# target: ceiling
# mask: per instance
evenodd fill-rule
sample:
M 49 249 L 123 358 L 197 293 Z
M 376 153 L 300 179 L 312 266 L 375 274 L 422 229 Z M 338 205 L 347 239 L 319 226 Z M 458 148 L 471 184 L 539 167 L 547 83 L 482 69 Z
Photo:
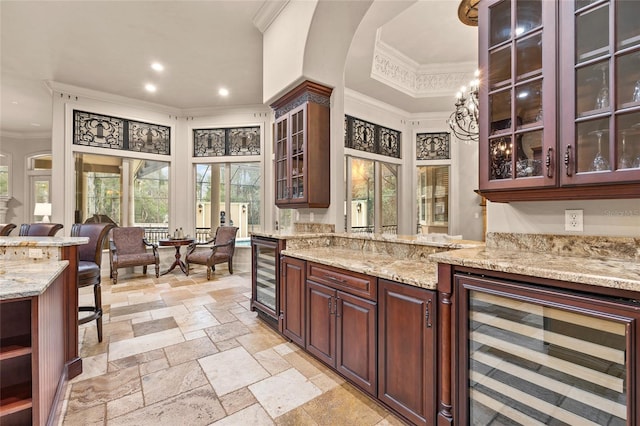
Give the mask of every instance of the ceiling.
M 4 134 L 25 135 L 51 132 L 51 90 L 47 82 L 55 82 L 127 97 L 181 110 L 218 107 L 262 104 L 262 34 L 253 21 L 268 1 L 184 1 L 2 1 L 0 5 L 0 101 L 0 129 Z M 452 106 L 454 90 L 444 86 L 423 90 L 400 87 L 371 75 L 377 52 L 384 48 L 385 57 L 400 61 L 414 76 L 452 72 L 472 73 L 477 61 L 477 28 L 463 25 L 457 18 L 458 0 L 387 1 L 377 0 L 370 8 L 353 39 L 345 71 L 346 87 L 411 113 L 449 110 Z M 149 68 L 152 61 L 161 62 L 166 68 L 159 73 Z M 154 94 L 144 90 L 145 83 L 154 83 L 158 89 Z M 225 98 L 217 94 L 219 87 L 227 87 L 231 94 Z

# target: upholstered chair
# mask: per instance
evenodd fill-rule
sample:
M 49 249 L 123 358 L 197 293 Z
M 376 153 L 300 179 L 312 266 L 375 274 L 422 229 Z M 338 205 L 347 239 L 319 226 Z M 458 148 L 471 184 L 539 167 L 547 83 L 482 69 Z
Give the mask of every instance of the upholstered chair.
M 40 223 L 22 224 L 19 231 L 19 236 L 55 236 L 57 232 L 63 228 L 63 224 L 54 223 L 50 223 Z
M 190 263 L 205 265 L 207 266 L 207 280 L 211 280 L 211 272 L 216 270 L 214 265 L 227 262 L 229 273 L 233 275 L 233 266 L 232 264 L 235 246 L 236 235 L 239 228 L 231 226 L 222 226 L 217 228 L 216 233 L 214 238 L 208 241 L 199 243 L 193 243 L 188 246 L 185 262 L 188 276 Z M 208 246 L 206 247 L 198 247 L 200 246 Z
M 143 273 L 146 274 L 148 265 L 155 265 L 155 276 L 159 278 L 159 257 L 156 244 L 149 243 L 144 237 L 146 231 L 141 227 L 117 227 L 112 230 L 110 244 L 111 273 L 114 284 L 117 284 L 118 269 L 126 267 L 143 266 Z M 151 251 L 146 249 L 151 247 Z
M 90 223 L 88 224 L 73 224 L 71 231 L 71 237 L 89 237 L 89 243 L 78 246 L 78 288 L 82 287 L 93 286 L 94 300 L 94 306 L 79 306 L 79 312 L 92 312 L 87 316 L 79 317 L 79 324 L 83 324 L 96 319 L 98 341 L 102 343 L 102 317 L 103 315 L 101 297 L 101 273 L 102 251 L 103 245 L 109 233 L 116 225 L 109 223 Z
M 9 236 L 11 232 L 15 227 L 16 229 L 16 225 L 12 223 L 8 223 L 10 224 L 0 224 L 0 236 Z

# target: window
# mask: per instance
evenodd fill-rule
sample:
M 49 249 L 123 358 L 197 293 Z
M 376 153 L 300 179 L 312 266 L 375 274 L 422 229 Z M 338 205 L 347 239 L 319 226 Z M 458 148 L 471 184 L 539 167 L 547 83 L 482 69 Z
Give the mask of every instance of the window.
M 215 228 L 221 225 L 233 225 L 239 228 L 237 241 L 248 240 L 250 232 L 261 230 L 261 162 L 228 162 L 224 163 L 195 164 L 196 180 L 196 228 L 198 240 L 206 240 Z
M 11 197 L 11 187 L 10 174 L 11 158 L 10 154 L 6 154 L 0 153 L 0 197 Z
M 169 179 L 170 167 L 168 162 L 88 154 L 84 153 L 75 153 L 76 186 L 75 222 L 96 221 L 111 221 L 122 226 L 144 226 L 149 241 L 154 241 L 168 234 Z
M 347 156 L 346 161 L 348 187 L 346 191 L 347 199 L 347 207 L 346 212 L 347 216 L 346 227 L 347 232 L 381 233 L 397 234 L 398 206 L 398 165 L 373 160 Z
M 449 189 L 449 165 L 440 165 L 438 166 L 421 166 L 417 167 L 417 178 L 418 184 L 417 188 L 418 220 L 418 232 L 426 234 L 431 233 L 448 233 Z

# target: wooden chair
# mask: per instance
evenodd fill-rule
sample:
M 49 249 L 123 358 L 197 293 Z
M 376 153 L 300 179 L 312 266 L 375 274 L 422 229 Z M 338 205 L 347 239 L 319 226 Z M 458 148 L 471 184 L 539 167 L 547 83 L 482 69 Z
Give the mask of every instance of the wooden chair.
M 191 263 L 199 264 L 207 266 L 207 280 L 211 280 L 211 271 L 215 271 L 215 265 L 227 262 L 229 273 L 233 275 L 233 268 L 232 264 L 235 246 L 236 235 L 239 228 L 231 226 L 222 226 L 217 228 L 215 237 L 207 242 L 193 243 L 188 246 L 185 262 L 188 276 Z M 208 245 L 208 247 L 197 250 L 198 246 L 203 246 Z
M 112 237 L 110 241 L 110 250 L 111 272 L 113 284 L 117 284 L 118 269 L 124 267 L 143 266 L 143 273 L 146 274 L 148 265 L 155 265 L 155 274 L 157 279 L 159 276 L 159 257 L 156 244 L 149 243 L 144 237 L 145 233 L 145 229 L 141 227 L 117 227 L 112 230 Z M 148 246 L 152 248 L 151 252 L 147 250 Z
M 0 236 L 9 236 L 11 232 L 15 227 L 16 229 L 16 225 L 12 223 L 8 223 L 10 224 L 0 224 Z
M 83 324 L 91 321 L 95 319 L 97 327 L 98 341 L 102 343 L 102 319 L 103 313 L 101 299 L 101 272 L 102 252 L 103 246 L 108 234 L 115 226 L 113 223 L 91 223 L 87 224 L 73 224 L 71 231 L 71 237 L 89 237 L 89 242 L 78 247 L 78 288 L 93 286 L 94 300 L 94 306 L 79 306 L 79 312 L 91 312 L 91 315 L 79 318 L 78 323 Z
M 32 223 L 30 224 L 22 224 L 19 231 L 19 236 L 55 236 L 57 232 L 63 228 L 63 224 L 53 223 Z

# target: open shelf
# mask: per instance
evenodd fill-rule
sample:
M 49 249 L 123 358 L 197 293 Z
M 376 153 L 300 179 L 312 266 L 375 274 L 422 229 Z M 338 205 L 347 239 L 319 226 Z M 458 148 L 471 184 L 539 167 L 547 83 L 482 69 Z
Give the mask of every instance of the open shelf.
M 9 395 L 0 399 L 0 417 L 2 417 L 32 408 L 32 397 L 31 399 L 32 386 L 31 382 L 26 382 L 2 388 L 2 395 Z
M 5 338 L 0 341 L 0 361 L 27 355 L 32 353 L 31 344 L 31 340 L 29 335 L 23 335 L 10 338 Z

